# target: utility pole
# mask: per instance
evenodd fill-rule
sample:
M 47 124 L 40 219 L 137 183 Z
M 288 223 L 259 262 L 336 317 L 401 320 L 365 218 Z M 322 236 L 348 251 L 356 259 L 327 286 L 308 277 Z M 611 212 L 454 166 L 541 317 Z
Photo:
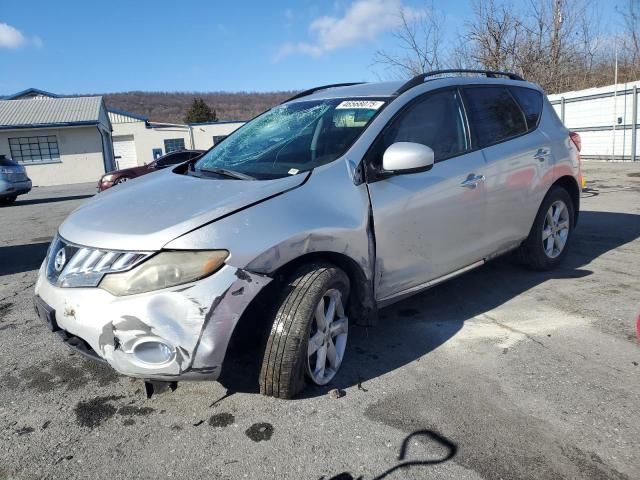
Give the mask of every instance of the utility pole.
M 617 115 L 617 102 L 618 80 L 618 38 L 616 37 L 614 38 L 615 44 L 615 56 L 614 79 L 614 115 L 612 129 L 613 136 L 612 141 L 612 148 L 611 161 L 615 160 L 616 135 Z

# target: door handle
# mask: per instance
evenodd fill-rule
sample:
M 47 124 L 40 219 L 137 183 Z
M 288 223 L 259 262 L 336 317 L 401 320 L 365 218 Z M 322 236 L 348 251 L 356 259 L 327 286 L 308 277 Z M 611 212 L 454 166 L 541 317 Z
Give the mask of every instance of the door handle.
M 474 189 L 476 188 L 478 183 L 486 181 L 485 180 L 485 176 L 483 175 L 469 174 L 466 180 L 463 181 L 460 185 L 463 187 Z
M 533 158 L 541 162 L 544 162 L 550 154 L 549 150 L 540 148 L 536 153 Z

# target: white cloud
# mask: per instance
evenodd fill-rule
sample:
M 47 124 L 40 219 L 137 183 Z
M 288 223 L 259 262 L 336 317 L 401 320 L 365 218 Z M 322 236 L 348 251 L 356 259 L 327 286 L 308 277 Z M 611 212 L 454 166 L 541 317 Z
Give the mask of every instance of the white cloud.
M 13 49 L 18 48 L 22 46 L 28 42 L 21 32 L 15 28 L 5 23 L 0 23 L 0 48 L 6 48 Z
M 5 23 L 0 23 L 0 48 L 15 49 L 31 44 L 38 48 L 42 48 L 43 43 L 41 38 L 36 36 L 28 39 L 24 34 L 14 27 Z
M 374 40 L 380 34 L 393 29 L 399 25 L 400 19 L 399 13 L 403 12 L 408 19 L 416 18 L 420 15 L 419 11 L 403 6 L 402 0 L 356 0 L 347 9 L 343 17 L 325 16 L 314 19 L 309 26 L 309 34 L 313 38 L 312 42 L 285 43 L 281 46 L 275 58 L 276 61 L 293 54 L 298 53 L 318 57 L 328 52 Z

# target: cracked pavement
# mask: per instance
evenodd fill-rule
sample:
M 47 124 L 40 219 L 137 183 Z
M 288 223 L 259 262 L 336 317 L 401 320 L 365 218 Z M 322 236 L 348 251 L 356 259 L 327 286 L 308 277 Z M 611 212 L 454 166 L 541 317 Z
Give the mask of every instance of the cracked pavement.
M 0 212 L 0 478 L 158 478 L 162 477 L 315 479 L 324 478 L 544 479 L 581 478 L 610 479 L 640 479 L 640 350 L 635 329 L 640 306 L 640 165 L 584 162 L 589 187 L 583 192 L 581 217 L 565 264 L 553 273 L 525 271 L 506 257 L 381 311 L 380 326 L 368 329 L 352 327 L 344 366 L 332 386 L 308 390 L 302 398 L 284 402 L 255 394 L 228 392 L 220 383 L 179 383 L 179 388 L 145 399 L 143 382 L 123 377 L 72 352 L 36 318 L 31 305 L 36 272 L 57 226 L 73 208 L 95 192 L 95 184 L 37 188 Z M 330 387 L 345 390 L 340 398 L 329 398 Z

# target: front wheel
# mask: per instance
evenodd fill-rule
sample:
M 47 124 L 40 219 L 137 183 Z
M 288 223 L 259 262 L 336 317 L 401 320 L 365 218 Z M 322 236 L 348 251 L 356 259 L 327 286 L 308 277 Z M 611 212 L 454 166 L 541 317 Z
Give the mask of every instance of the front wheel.
M 575 215 L 573 202 L 568 192 L 563 187 L 555 186 L 549 192 L 543 201 L 528 237 L 519 249 L 519 259 L 526 265 L 537 270 L 549 270 L 556 267 L 567 254 L 570 239 L 573 232 Z
M 305 376 L 315 385 L 326 385 L 335 377 L 342 363 L 345 354 L 348 332 L 348 319 L 345 312 L 350 290 L 349 278 L 342 270 L 330 264 L 318 263 L 305 266 L 297 271 L 285 285 L 285 291 L 280 299 L 263 358 L 260 376 L 260 390 L 262 394 L 282 398 L 291 398 L 300 392 L 305 386 Z
M 9 205 L 15 202 L 17 197 L 18 196 L 10 196 L 12 197 L 7 197 L 0 199 L 0 205 Z

